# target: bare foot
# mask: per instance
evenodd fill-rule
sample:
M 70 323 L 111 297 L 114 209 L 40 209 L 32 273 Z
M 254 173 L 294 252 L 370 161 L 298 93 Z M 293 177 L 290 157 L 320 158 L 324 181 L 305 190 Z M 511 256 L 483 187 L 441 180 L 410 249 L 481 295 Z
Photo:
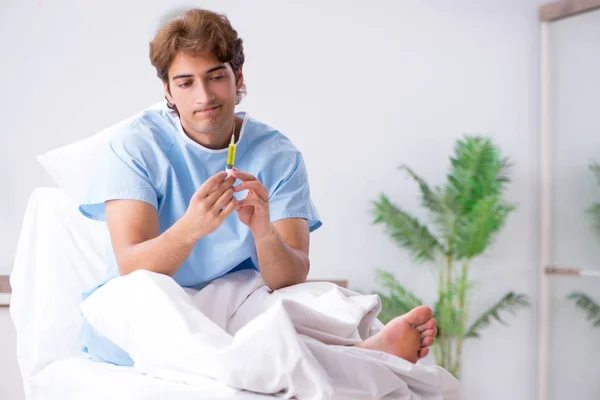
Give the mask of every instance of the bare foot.
M 405 314 L 394 319 L 387 324 L 381 331 L 356 346 L 385 352 L 402 358 L 410 362 L 415 363 L 421 358 L 425 357 L 430 352 L 428 347 L 433 344 L 435 335 L 437 334 L 436 321 L 432 317 L 432 310 L 426 306 L 419 306 Z

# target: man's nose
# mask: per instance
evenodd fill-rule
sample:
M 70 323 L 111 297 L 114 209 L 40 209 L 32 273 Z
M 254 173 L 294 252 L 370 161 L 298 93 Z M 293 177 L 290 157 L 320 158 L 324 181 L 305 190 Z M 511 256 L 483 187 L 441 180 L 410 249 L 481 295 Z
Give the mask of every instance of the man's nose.
M 197 89 L 195 95 L 195 102 L 198 104 L 208 104 L 210 103 L 214 100 L 215 96 L 210 90 L 208 86 L 205 82 L 203 82 L 198 85 L 197 84 Z

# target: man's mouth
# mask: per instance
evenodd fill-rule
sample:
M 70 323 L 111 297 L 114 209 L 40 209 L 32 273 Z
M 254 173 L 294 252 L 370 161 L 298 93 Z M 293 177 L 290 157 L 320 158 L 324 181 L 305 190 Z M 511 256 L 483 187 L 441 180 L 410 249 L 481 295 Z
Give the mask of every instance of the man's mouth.
M 195 113 L 204 113 L 216 110 L 217 109 L 222 106 L 220 105 L 215 106 L 210 108 L 202 109 L 195 110 Z

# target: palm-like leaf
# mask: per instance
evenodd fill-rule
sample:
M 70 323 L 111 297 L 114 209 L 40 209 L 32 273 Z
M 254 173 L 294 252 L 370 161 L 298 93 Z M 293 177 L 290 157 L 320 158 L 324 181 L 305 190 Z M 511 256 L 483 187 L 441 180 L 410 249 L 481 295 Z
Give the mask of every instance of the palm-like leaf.
M 374 208 L 373 212 L 375 216 L 374 224 L 384 223 L 388 234 L 396 241 L 399 246 L 408 250 L 416 262 L 433 261 L 437 252 L 441 247 L 438 241 L 429 231 L 426 226 L 423 225 L 415 218 L 393 205 L 386 196 L 382 194 L 379 201 L 373 202 Z
M 471 337 L 472 338 L 476 338 L 480 337 L 480 331 L 490 325 L 495 320 L 506 326 L 507 324 L 500 316 L 501 312 L 507 312 L 515 314 L 517 310 L 527 307 L 530 305 L 529 301 L 526 295 L 522 294 L 517 294 L 513 292 L 509 292 L 500 300 L 477 319 L 466 332 L 465 338 Z
M 502 194 L 505 184 L 509 182 L 508 170 L 511 165 L 507 158 L 501 158 L 499 150 L 495 147 L 489 138 L 467 136 L 457 142 L 454 156 L 451 160 L 451 167 L 446 187 L 444 203 L 454 212 L 454 220 L 452 225 L 447 224 L 445 237 L 449 238 L 447 246 L 449 255 L 457 259 L 471 259 L 485 250 L 491 242 L 495 233 L 500 230 L 509 213 L 515 209 L 514 205 L 503 203 Z M 451 220 L 446 218 L 447 223 Z
M 389 291 L 389 294 L 385 294 L 380 292 L 376 292 L 380 297 L 382 304 L 382 310 L 378 317 L 383 323 L 387 323 L 394 318 L 407 312 L 417 306 L 423 304 L 421 300 L 397 281 L 391 273 L 383 271 L 378 271 L 378 279 L 382 286 Z
M 438 242 L 441 250 L 444 254 L 448 254 L 452 251 L 451 247 L 452 239 L 451 233 L 456 220 L 455 213 L 449 207 L 443 190 L 439 187 L 432 189 L 429 186 L 423 179 L 407 166 L 404 165 L 399 168 L 405 171 L 418 183 L 421 193 L 421 204 L 425 207 L 432 213 L 433 224 L 438 228 L 439 234 Z
M 591 216 L 593 220 L 593 224 L 596 231 L 600 233 L 600 203 L 596 203 L 586 211 Z
M 441 203 L 440 194 L 430 188 L 428 184 L 408 166 L 404 165 L 399 169 L 406 171 L 410 177 L 414 179 L 418 183 L 421 193 L 422 205 L 434 213 L 438 213 L 443 211 L 443 207 Z
M 483 197 L 496 196 L 500 195 L 504 186 L 509 180 L 506 173 L 509 166 L 508 158 L 502 159 L 498 151 L 489 138 L 466 136 L 455 145 L 455 155 L 451 160 L 451 165 L 446 192 L 450 202 L 458 215 L 467 215 Z
M 500 162 L 500 163 L 496 180 L 496 188 L 497 192 L 502 192 L 504 188 L 505 184 L 510 182 L 510 178 L 508 176 L 508 171 L 512 165 L 509 159 L 505 157 Z
M 378 271 L 378 278 L 383 287 L 387 289 L 404 304 L 406 304 L 409 310 L 413 308 L 423 304 L 421 300 L 397 281 L 395 277 L 390 273 L 386 271 Z
M 600 305 L 593 300 L 592 298 L 585 294 L 580 292 L 576 292 L 570 294 L 567 298 L 575 301 L 576 306 L 585 312 L 587 316 L 587 320 L 592 321 L 593 326 L 600 326 Z
M 377 294 L 381 300 L 382 306 L 381 311 L 377 317 L 383 324 L 386 324 L 396 317 L 403 314 L 407 312 L 407 308 L 406 304 L 399 302 L 396 298 L 377 291 L 374 293 Z
M 600 326 L 600 305 L 597 303 L 590 297 L 584 293 L 580 292 L 575 292 L 570 294 L 567 298 L 574 301 L 576 306 L 585 312 L 588 320 L 592 321 L 593 326 Z M 592 218 L 594 227 L 598 233 L 600 230 L 600 203 L 595 203 L 586 211 Z M 598 183 L 600 184 L 600 164 L 592 163 L 589 168 L 594 174 Z
M 455 247 L 455 253 L 457 258 L 466 258 L 471 259 L 478 255 L 486 249 L 491 242 L 495 234 L 503 227 L 509 213 L 516 209 L 513 205 L 501 203 L 501 198 L 496 195 L 490 195 L 483 198 L 476 203 L 469 214 L 460 218 L 457 228 L 457 237 Z
M 457 214 L 468 213 L 470 209 L 478 199 L 478 193 L 483 192 L 482 183 L 489 174 L 490 166 L 494 166 L 495 154 L 493 147 L 487 145 L 490 139 L 467 137 L 458 141 L 455 147 L 455 156 L 451 158 L 451 168 L 448 177 L 447 193 L 452 199 L 457 206 L 456 210 Z
M 594 227 L 599 234 L 600 232 L 600 203 L 595 203 L 587 210 L 587 214 L 591 216 L 593 220 Z M 595 163 L 590 165 L 590 169 L 594 174 L 599 184 L 600 184 L 600 165 Z
M 596 163 L 592 163 L 589 168 L 594 174 L 596 178 L 598 183 L 600 184 L 600 165 Z

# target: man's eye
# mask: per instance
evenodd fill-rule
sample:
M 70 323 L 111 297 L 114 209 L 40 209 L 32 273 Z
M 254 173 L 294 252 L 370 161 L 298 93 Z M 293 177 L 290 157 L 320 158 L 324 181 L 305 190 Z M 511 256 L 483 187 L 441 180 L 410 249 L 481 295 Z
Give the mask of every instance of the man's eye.
M 220 75 L 212 77 L 211 76 L 210 80 L 221 80 L 226 76 L 224 75 Z
M 191 84 L 192 83 L 188 81 L 178 85 L 181 88 L 186 88 L 190 86 Z

